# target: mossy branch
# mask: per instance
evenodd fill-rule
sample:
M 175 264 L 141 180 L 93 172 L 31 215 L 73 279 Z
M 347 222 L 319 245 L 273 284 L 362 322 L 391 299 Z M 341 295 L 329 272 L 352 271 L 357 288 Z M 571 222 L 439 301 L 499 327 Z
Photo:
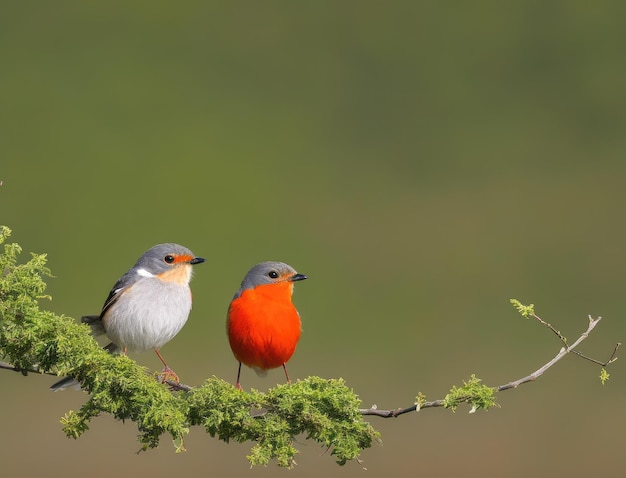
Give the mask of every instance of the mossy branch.
M 360 402 L 356 394 L 341 380 L 329 380 L 313 377 L 288 385 L 277 386 L 266 393 L 256 391 L 244 392 L 217 378 L 209 378 L 201 387 L 172 391 L 160 383 L 145 369 L 127 357 L 107 354 L 89 334 L 89 329 L 70 318 L 39 309 L 39 300 L 47 298 L 45 279 L 51 275 L 46 263 L 46 256 L 33 254 L 30 260 L 23 264 L 16 262 L 22 249 L 16 244 L 4 244 L 12 231 L 0 226 L 0 243 L 5 245 L 0 257 L 0 357 L 11 363 L 1 368 L 76 377 L 88 395 L 87 402 L 77 411 L 71 411 L 61 420 L 67 437 L 77 438 L 88 429 L 91 418 L 106 412 L 119 420 L 132 420 L 137 424 L 142 449 L 155 448 L 163 435 L 170 435 L 178 451 L 184 450 L 184 438 L 191 426 L 200 425 L 211 435 L 224 441 L 255 442 L 248 459 L 254 464 L 267 464 L 274 458 L 280 466 L 292 466 L 297 451 L 293 445 L 294 437 L 301 434 L 329 449 L 339 465 L 358 458 L 359 454 L 379 439 L 379 434 L 358 412 Z
M 568 353 L 573 352 L 604 367 L 616 360 L 617 345 L 608 361 L 602 362 L 584 356 L 574 349 L 601 319 L 591 319 L 588 330 L 570 346 L 558 331 L 535 315 L 533 306 L 524 306 L 517 301 L 513 304 L 525 317 L 534 317 L 558 335 L 564 346 L 553 360 L 531 375 L 499 387 L 488 387 L 473 375 L 461 387 L 453 387 L 445 399 L 429 401 L 420 393 L 413 406 L 394 410 L 361 409 L 359 397 L 342 381 L 310 377 L 290 385 L 280 385 L 264 393 L 254 390 L 247 392 L 235 389 L 233 385 L 215 377 L 206 380 L 201 387 L 193 387 L 168 382 L 170 389 L 155 379 L 155 375 L 125 356 L 113 356 L 102 349 L 89 333 L 89 329 L 71 318 L 40 309 L 39 300 L 47 299 L 45 279 L 50 276 L 45 254 L 35 254 L 24 264 L 16 262 L 22 248 L 16 244 L 4 244 L 12 231 L 0 225 L 0 243 L 5 245 L 0 257 L 0 356 L 11 363 L 0 363 L 0 368 L 74 377 L 88 394 L 87 402 L 77 411 L 70 411 L 61 419 L 67 437 L 77 438 L 88 429 L 91 418 L 106 412 L 119 420 L 133 420 L 137 425 L 143 450 L 157 446 L 164 434 L 171 437 L 177 451 L 184 451 L 184 438 L 191 426 L 202 426 L 210 435 L 226 442 L 255 442 L 247 459 L 253 464 L 267 464 L 273 459 L 282 467 L 292 467 L 297 452 L 293 438 L 301 434 L 329 449 L 339 465 L 358 458 L 360 453 L 379 440 L 379 434 L 362 416 L 369 415 L 392 417 L 430 407 L 446 407 L 454 411 L 460 404 L 469 403 L 471 412 L 496 406 L 495 393 L 533 380 Z M 602 384 L 609 378 L 603 367 Z

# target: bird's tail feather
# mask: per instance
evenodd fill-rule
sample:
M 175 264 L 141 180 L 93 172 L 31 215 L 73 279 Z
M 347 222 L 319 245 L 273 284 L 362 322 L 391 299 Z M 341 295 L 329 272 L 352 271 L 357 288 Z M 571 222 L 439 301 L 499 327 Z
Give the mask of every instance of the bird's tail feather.
M 268 372 L 266 369 L 262 369 L 258 367 L 252 367 L 253 369 L 259 377 L 264 377 L 266 376 Z
M 81 317 L 81 322 L 90 326 L 92 335 L 96 337 L 100 336 L 105 334 L 104 326 L 100 315 L 89 315 Z

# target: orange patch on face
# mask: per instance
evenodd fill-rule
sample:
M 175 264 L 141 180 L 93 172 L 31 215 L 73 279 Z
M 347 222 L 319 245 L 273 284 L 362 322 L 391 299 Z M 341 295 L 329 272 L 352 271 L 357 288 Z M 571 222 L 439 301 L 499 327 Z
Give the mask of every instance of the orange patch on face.
M 182 263 L 178 265 L 163 273 L 157 275 L 158 278 L 166 282 L 171 282 L 181 284 L 188 284 L 191 278 L 192 267 L 187 261 L 181 261 Z M 184 257 L 192 257 L 190 256 L 181 256 Z
M 186 263 L 190 263 L 194 258 L 193 256 L 189 255 L 177 255 L 173 254 L 174 260 L 173 264 Z

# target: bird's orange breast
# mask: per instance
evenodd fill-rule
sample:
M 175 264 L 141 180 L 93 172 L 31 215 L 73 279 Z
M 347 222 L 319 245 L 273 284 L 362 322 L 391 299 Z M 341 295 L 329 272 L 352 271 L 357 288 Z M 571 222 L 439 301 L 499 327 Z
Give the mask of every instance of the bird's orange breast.
M 180 264 L 162 273 L 157 275 L 158 278 L 166 282 L 171 282 L 179 284 L 188 284 L 190 281 L 192 273 L 192 266 L 187 263 L 183 264 Z
M 301 324 L 299 315 L 291 300 L 293 285 L 290 281 L 281 283 L 262 285 L 243 291 L 241 295 L 232 301 L 228 312 L 227 329 L 230 345 L 237 360 L 249 366 L 265 370 L 278 367 L 287 362 L 293 354 L 301 334 Z

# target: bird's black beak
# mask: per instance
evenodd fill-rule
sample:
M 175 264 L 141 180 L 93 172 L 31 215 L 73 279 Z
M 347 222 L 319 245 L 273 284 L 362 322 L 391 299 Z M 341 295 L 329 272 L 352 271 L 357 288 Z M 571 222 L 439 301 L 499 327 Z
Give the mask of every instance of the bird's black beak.
M 206 260 L 205 258 L 199 257 L 194 257 L 189 263 L 193 265 L 205 262 Z
M 290 281 L 294 282 L 295 281 L 299 281 L 307 279 L 307 277 L 306 275 L 297 273 L 290 278 Z

